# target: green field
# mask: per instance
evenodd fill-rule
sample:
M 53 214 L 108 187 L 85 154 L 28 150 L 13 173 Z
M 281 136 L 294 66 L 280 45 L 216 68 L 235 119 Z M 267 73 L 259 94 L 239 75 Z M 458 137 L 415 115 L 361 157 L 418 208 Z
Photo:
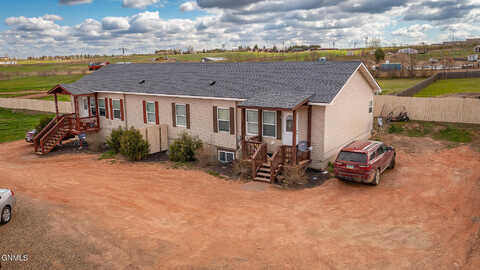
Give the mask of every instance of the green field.
M 88 70 L 88 64 L 66 63 L 53 63 L 51 64 L 30 64 L 8 65 L 0 65 L 0 73 L 20 73 L 43 72 L 48 72 L 52 71 L 63 72 L 82 70 Z
M 0 143 L 5 142 L 18 140 L 24 138 L 27 131 L 32 129 L 39 123 L 40 119 L 46 116 L 53 116 L 53 114 L 32 113 L 26 112 L 14 112 L 8 109 L 0 108 Z
M 382 89 L 382 95 L 388 95 L 395 94 L 402 91 L 407 89 L 424 80 L 424 78 L 417 78 L 415 79 L 377 79 L 377 81 Z
M 58 101 L 61 102 L 59 101 L 66 102 L 70 102 L 71 100 L 71 96 L 69 95 L 57 95 Z M 54 96 L 52 95 L 48 95 L 50 96 L 47 96 L 39 98 L 37 99 L 44 100 L 54 101 Z
M 65 83 L 71 83 L 76 81 L 84 75 L 58 75 L 56 76 L 36 76 L 20 78 L 17 78 L 9 80 L 0 80 L 0 93 L 5 92 L 14 92 L 32 90 L 49 90 L 53 87 L 58 84 Z
M 462 93 L 467 93 L 480 92 L 480 78 L 469 78 L 465 79 L 457 79 L 439 80 L 425 88 L 415 95 L 415 97 L 431 97 L 449 94 Z

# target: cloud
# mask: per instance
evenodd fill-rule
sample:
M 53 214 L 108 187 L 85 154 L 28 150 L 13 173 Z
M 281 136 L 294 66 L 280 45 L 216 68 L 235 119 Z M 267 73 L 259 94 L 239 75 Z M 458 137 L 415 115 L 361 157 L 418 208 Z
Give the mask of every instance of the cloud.
M 459 18 L 463 18 L 476 9 L 480 8 L 480 2 L 477 0 L 447 0 L 445 1 L 425 1 L 411 5 L 405 12 L 404 20 L 408 21 L 419 20 L 436 21 L 454 19 Z
M 159 2 L 159 0 L 123 0 L 122 5 L 122 7 L 129 8 L 131 8 L 142 9 Z
M 64 5 L 74 5 L 90 3 L 94 0 L 59 0 L 59 4 Z
M 432 25 L 428 24 L 416 24 L 406 27 L 400 28 L 392 32 L 393 35 L 417 41 L 422 41 L 426 38 L 427 34 L 426 32 L 434 28 Z
M 189 12 L 194 10 L 198 8 L 198 6 L 196 2 L 194 1 L 187 1 L 189 2 L 184 2 L 184 3 L 180 5 L 180 10 L 184 12 Z
M 104 18 L 87 19 L 75 25 L 61 25 L 57 22 L 63 19 L 59 16 L 50 14 L 36 17 L 10 17 L 5 20 L 7 28 L 0 31 L 0 54 L 7 53 L 12 56 L 24 56 L 48 54 L 106 54 L 119 53 L 118 48 L 128 48 L 129 53 L 151 53 L 157 49 L 193 47 L 198 50 L 221 47 L 225 43 L 225 48 L 259 45 L 282 47 L 297 44 L 319 44 L 325 47 L 351 47 L 363 44 L 365 37 L 381 39 L 383 45 L 389 45 L 393 43 L 438 42 L 447 40 L 449 31 L 456 30 L 456 38 L 480 36 L 480 9 L 478 0 L 444 0 L 440 1 L 426 0 L 276 0 L 197 0 L 182 0 L 179 9 L 185 12 L 200 9 L 202 14 L 190 19 L 162 18 L 162 11 L 144 11 L 128 16 L 120 16 L 108 13 Z M 142 8 L 166 2 L 162 0 L 123 0 L 129 7 Z
M 124 30 L 129 29 L 130 26 L 128 18 L 122 17 L 106 17 L 102 19 L 101 23 L 104 30 Z
M 244 7 L 254 3 L 258 3 L 263 1 L 265 0 L 197 0 L 198 6 L 202 8 L 235 8 Z

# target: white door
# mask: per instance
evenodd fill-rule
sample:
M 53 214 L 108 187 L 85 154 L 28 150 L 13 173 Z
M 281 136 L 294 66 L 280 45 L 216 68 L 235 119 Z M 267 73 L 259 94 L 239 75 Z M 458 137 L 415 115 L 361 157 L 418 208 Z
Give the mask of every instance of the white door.
M 79 115 L 81 118 L 86 117 L 90 116 L 89 115 L 88 101 L 88 97 L 80 97 L 79 102 Z
M 282 144 L 285 145 L 292 145 L 293 133 L 293 113 L 291 112 L 284 112 L 286 111 L 282 112 L 282 133 L 283 131 L 282 138 Z M 298 145 L 299 139 L 299 134 L 298 115 L 297 113 L 296 129 L 297 127 L 296 138 L 296 142 Z

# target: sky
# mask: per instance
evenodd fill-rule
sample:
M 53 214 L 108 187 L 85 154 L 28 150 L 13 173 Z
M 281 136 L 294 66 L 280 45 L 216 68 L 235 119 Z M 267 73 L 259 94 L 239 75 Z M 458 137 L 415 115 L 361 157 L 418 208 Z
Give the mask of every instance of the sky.
M 480 37 L 480 0 L 202 0 L 0 0 L 0 55 L 23 58 L 29 56 L 86 54 L 121 54 L 120 48 L 126 48 L 128 53 L 152 53 L 158 49 L 184 49 L 191 46 L 196 50 L 258 45 L 262 47 L 317 44 L 327 47 L 351 48 L 365 46 L 365 40 L 380 40 L 382 46 L 406 44 L 429 43 Z

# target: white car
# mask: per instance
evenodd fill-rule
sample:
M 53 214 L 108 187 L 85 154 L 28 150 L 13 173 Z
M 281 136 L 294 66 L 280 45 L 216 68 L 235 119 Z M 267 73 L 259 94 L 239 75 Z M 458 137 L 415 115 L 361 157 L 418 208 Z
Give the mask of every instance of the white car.
M 16 200 L 14 196 L 14 192 L 8 189 L 0 189 L 0 224 L 4 224 L 8 223 L 11 219 L 12 215 L 12 211 L 16 203 Z

